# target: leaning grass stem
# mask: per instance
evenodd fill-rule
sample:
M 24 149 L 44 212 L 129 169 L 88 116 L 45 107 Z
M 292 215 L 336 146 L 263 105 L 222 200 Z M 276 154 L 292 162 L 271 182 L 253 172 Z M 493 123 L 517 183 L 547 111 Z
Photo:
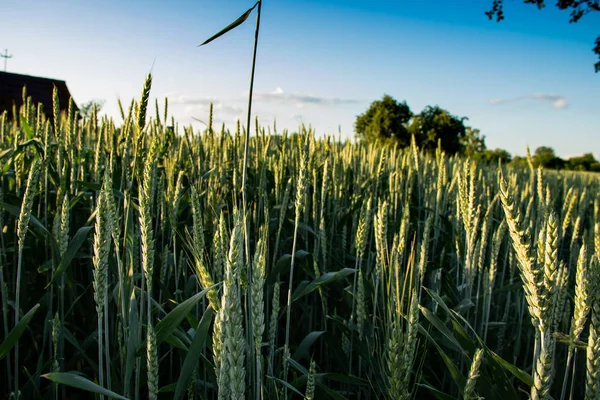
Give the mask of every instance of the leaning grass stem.
M 19 322 L 20 318 L 20 307 L 21 283 L 24 244 L 27 233 L 31 215 L 34 198 L 37 187 L 40 170 L 40 161 L 36 158 L 31 165 L 28 177 L 27 184 L 19 217 L 17 230 L 18 242 L 18 260 L 16 278 L 15 301 L 15 318 L 14 323 L 16 327 Z M 14 347 L 15 351 L 14 386 L 14 391 L 16 400 L 20 398 L 19 391 L 19 341 L 17 340 Z
M 251 123 L 251 117 L 252 101 L 254 82 L 259 32 L 262 0 L 258 0 L 257 16 L 256 23 L 252 62 L 248 102 L 246 133 L 244 144 L 244 154 L 242 180 L 242 205 L 245 253 L 247 269 L 247 275 L 251 276 L 252 261 L 250 257 L 250 246 L 248 218 L 248 202 L 246 190 L 247 184 L 247 172 L 249 157 L 250 131 Z M 251 324 L 253 323 L 246 312 L 246 322 L 249 327 L 248 332 L 251 332 Z M 252 298 L 248 297 L 248 309 L 252 309 Z M 260 393 L 256 392 L 254 397 L 260 400 Z M 250 355 L 252 358 L 253 348 L 250 345 Z M 254 375 L 250 374 L 251 378 Z

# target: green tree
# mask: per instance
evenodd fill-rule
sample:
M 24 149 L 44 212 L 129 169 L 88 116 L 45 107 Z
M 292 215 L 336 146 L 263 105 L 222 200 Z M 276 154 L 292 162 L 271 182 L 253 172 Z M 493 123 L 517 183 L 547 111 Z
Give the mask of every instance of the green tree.
M 473 159 L 477 155 L 485 152 L 487 148 L 485 142 L 485 136 L 481 135 L 479 129 L 475 129 L 467 126 L 464 136 L 460 140 L 461 154 Z
M 410 135 L 407 130 L 407 124 L 413 115 L 408 105 L 404 102 L 400 103 L 387 94 L 383 96 L 382 100 L 374 101 L 365 113 L 357 116 L 355 124 L 355 131 L 358 137 L 368 140 L 389 139 L 395 139 L 401 146 L 405 147 L 410 144 Z
M 409 127 L 409 133 L 414 135 L 418 144 L 423 148 L 429 150 L 436 150 L 439 141 L 443 150 L 448 153 L 453 154 L 457 153 L 461 147 L 461 142 L 464 138 L 466 132 L 466 128 L 464 122 L 467 118 L 460 118 L 453 115 L 438 106 L 427 106 L 422 112 L 414 117 Z
M 98 112 L 101 110 L 105 102 L 104 100 L 93 99 L 85 103 L 84 103 L 80 106 L 79 113 L 83 118 L 89 118 L 92 114 L 95 106 Z
M 535 167 L 542 166 L 543 168 L 556 169 L 562 169 L 565 165 L 565 161 L 558 157 L 557 157 L 553 148 L 545 146 L 539 146 L 535 151 L 533 158 L 533 162 Z
M 485 150 L 482 152 L 475 154 L 473 158 L 478 161 L 484 162 L 490 164 L 507 163 L 511 162 L 512 157 L 510 153 L 503 149 L 498 148 L 493 150 Z
M 518 156 L 514 156 L 510 162 L 510 166 L 517 168 L 528 168 L 528 162 L 526 157 Z
M 598 162 L 592 153 L 587 153 L 582 156 L 578 157 L 572 157 L 567 160 L 566 164 L 567 168 L 571 170 L 586 171 L 590 171 L 592 166 Z
M 552 163 L 556 156 L 554 149 L 550 147 L 544 146 L 539 146 L 535 151 L 533 156 L 533 160 L 535 167 L 539 166 L 546 167 Z
M 556 5 L 560 10 L 566 10 L 570 11 L 570 23 L 577 23 L 583 16 L 592 12 L 596 12 L 600 11 L 600 0 L 557 0 Z M 503 0 L 493 0 L 491 11 L 490 10 L 485 13 L 490 20 L 495 17 L 498 22 L 504 20 Z M 546 4 L 545 0 L 524 0 L 524 3 L 536 5 L 539 9 L 543 9 Z M 600 36 L 598 36 L 595 41 L 595 45 L 592 51 L 600 58 Z M 600 72 L 600 60 L 594 64 L 595 72 Z

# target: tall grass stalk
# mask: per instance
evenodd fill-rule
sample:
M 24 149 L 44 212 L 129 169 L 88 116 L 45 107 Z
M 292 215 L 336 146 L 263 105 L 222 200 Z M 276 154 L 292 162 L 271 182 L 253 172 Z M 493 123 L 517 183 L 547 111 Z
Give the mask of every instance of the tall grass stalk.
M 298 237 L 298 228 L 300 221 L 300 217 L 304 207 L 304 200 L 306 185 L 307 174 L 308 152 L 307 144 L 308 140 L 308 136 L 302 139 L 304 143 L 299 169 L 298 183 L 296 189 L 295 212 L 294 229 L 293 233 L 292 254 L 290 264 L 286 311 L 285 341 L 283 355 L 283 379 L 287 379 L 289 351 L 289 339 L 291 319 L 292 294 L 294 270 L 296 255 L 296 249 Z M 287 399 L 287 387 L 285 390 L 285 396 Z
M 19 216 L 17 229 L 18 245 L 18 260 L 16 276 L 15 301 L 15 313 L 14 326 L 16 327 L 20 319 L 20 310 L 21 280 L 23 260 L 23 252 L 25 245 L 25 241 L 29 227 L 34 199 L 37 189 L 41 165 L 39 159 L 35 158 L 31 166 L 27 179 L 27 183 Z M 15 364 L 14 373 L 14 393 L 17 400 L 20 398 L 19 385 L 19 341 L 17 340 L 14 347 Z
M 257 246 L 252 267 L 252 281 L 251 285 L 253 331 L 256 365 L 256 393 L 261 394 L 262 360 L 261 350 L 262 344 L 262 339 L 265 328 L 264 301 L 264 291 L 266 267 L 266 235 L 261 233 Z
M 152 224 L 152 208 L 155 191 L 154 186 L 156 168 L 154 159 L 156 152 L 154 143 L 152 143 L 149 156 L 143 172 L 143 179 L 140 196 L 140 215 L 139 220 L 141 235 L 141 240 L 142 268 L 146 280 L 147 288 L 147 314 L 146 318 L 147 328 L 147 369 L 148 397 L 152 400 L 156 400 L 158 396 L 158 357 L 156 343 L 156 334 L 153 327 L 152 318 L 152 295 L 154 268 L 154 236 Z
M 96 307 L 97 319 L 98 364 L 98 381 L 100 386 L 104 386 L 105 371 L 104 362 L 103 329 L 105 306 L 105 300 L 107 295 L 108 285 L 108 260 L 110 248 L 110 238 L 111 233 L 110 222 L 107 218 L 106 195 L 102 190 L 97 200 L 96 215 L 93 250 L 94 250 L 93 262 L 94 266 L 93 276 L 94 298 Z

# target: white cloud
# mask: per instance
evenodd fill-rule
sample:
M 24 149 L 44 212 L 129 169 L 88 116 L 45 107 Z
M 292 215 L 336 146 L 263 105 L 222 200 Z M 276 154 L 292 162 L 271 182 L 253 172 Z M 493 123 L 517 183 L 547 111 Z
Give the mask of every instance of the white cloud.
M 554 95 L 538 93 L 534 93 L 525 97 L 527 98 L 537 100 L 550 103 L 554 108 L 559 109 L 563 109 L 568 105 L 567 100 L 564 96 L 558 95 Z
M 568 104 L 566 99 L 564 98 L 559 98 L 561 99 L 554 100 L 552 103 L 552 104 L 554 108 L 561 109 L 566 108 Z
M 254 101 L 264 103 L 286 105 L 295 105 L 300 108 L 306 105 L 340 105 L 361 103 L 361 100 L 332 97 L 326 97 L 297 93 L 286 93 L 280 86 L 274 90 L 269 92 L 255 92 L 253 97 Z M 238 103 L 246 101 L 247 92 L 237 99 L 220 100 L 213 98 L 206 98 L 194 97 L 178 94 L 172 94 L 168 96 L 170 105 L 202 106 L 207 107 L 212 103 L 215 109 L 220 109 L 238 112 L 244 110 L 240 107 L 236 106 L 230 106 L 231 103 Z
M 548 94 L 538 93 L 531 93 L 533 94 L 506 99 L 490 99 L 489 104 L 493 105 L 497 105 L 519 101 L 524 100 L 535 100 L 541 102 L 550 104 L 553 108 L 558 109 L 564 109 L 568 106 L 568 102 L 565 96 L 559 95 Z
M 180 95 L 178 96 L 169 97 L 169 105 L 181 105 L 185 106 L 184 110 L 186 114 L 201 112 L 205 112 L 209 110 L 211 104 L 212 104 L 214 113 L 219 114 L 233 115 L 236 116 L 240 114 L 243 110 L 242 108 L 234 105 L 225 104 L 224 102 L 216 99 L 206 98 L 198 98 Z
M 235 126 L 236 120 L 245 121 L 246 116 L 247 98 L 248 92 L 238 97 L 226 99 L 221 99 L 206 97 L 198 97 L 186 95 L 179 92 L 172 92 L 167 94 L 169 102 L 169 108 L 180 121 L 192 122 L 195 126 L 200 120 L 203 125 L 207 123 L 210 104 L 213 104 L 213 123 L 218 125 L 224 121 L 228 127 Z M 322 97 L 296 93 L 287 93 L 280 87 L 276 87 L 273 91 L 255 92 L 254 99 L 253 114 L 260 115 L 271 115 L 277 107 L 294 107 L 298 111 L 290 118 L 297 123 L 301 123 L 307 119 L 308 108 L 314 106 L 333 106 L 362 103 L 362 101 L 335 97 Z M 267 120 L 262 119 L 261 123 L 265 124 Z M 306 110 L 303 112 L 299 109 Z
M 259 102 L 286 105 L 295 105 L 300 108 L 306 105 L 336 105 L 355 104 L 361 102 L 354 99 L 348 99 L 333 97 L 323 97 L 297 93 L 286 93 L 280 86 L 273 91 L 269 92 L 259 92 L 254 94 L 254 99 Z
M 216 99 L 206 98 L 198 98 L 182 95 L 168 95 L 170 105 L 209 105 L 217 101 Z

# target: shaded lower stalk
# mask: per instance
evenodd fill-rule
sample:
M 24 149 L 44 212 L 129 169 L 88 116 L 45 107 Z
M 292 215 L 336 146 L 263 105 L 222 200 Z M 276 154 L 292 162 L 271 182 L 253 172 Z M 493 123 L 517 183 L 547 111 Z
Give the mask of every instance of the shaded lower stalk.
M 24 244 L 28 229 L 35 193 L 37 189 L 38 179 L 40 171 L 40 162 L 36 158 L 31 165 L 28 177 L 27 184 L 19 216 L 17 229 L 18 243 L 18 255 L 16 279 L 15 306 L 15 318 L 14 322 L 15 328 L 18 324 L 20 319 L 20 306 L 21 284 L 22 267 Z M 15 399 L 18 400 L 20 396 L 19 387 L 19 340 L 17 340 L 14 346 L 15 351 L 14 386 Z
M 283 380 L 287 380 L 289 351 L 289 336 L 291 317 L 292 289 L 293 287 L 293 277 L 295 262 L 295 257 L 297 245 L 298 232 L 298 228 L 300 221 L 300 215 L 303 209 L 304 203 L 304 194 L 306 183 L 306 169 L 308 157 L 307 153 L 308 149 L 305 147 L 301 159 L 295 205 L 295 218 L 293 239 L 292 254 L 290 265 L 290 272 L 288 290 L 288 296 L 286 308 L 286 320 L 285 341 L 283 359 Z M 284 391 L 285 395 L 284 397 L 287 398 L 287 386 Z
M 247 120 L 244 145 L 243 173 L 242 174 L 242 206 L 245 256 L 247 269 L 247 276 L 251 278 L 252 261 L 250 257 L 250 247 L 247 205 L 247 195 L 246 191 L 247 179 L 247 171 L 249 155 L 250 130 L 251 122 L 252 99 L 253 93 L 258 41 L 259 35 L 262 0 L 258 0 L 257 14 L 255 34 L 251 72 L 248 100 Z M 252 299 L 249 295 L 246 300 L 248 301 L 245 317 L 248 328 L 247 333 L 247 341 L 251 344 L 252 320 L 248 316 L 248 310 L 252 308 Z M 254 348 L 250 345 L 250 355 L 249 359 L 252 360 Z M 258 391 L 255 395 L 256 399 L 260 399 L 260 394 Z M 251 378 L 253 376 L 252 371 L 248 371 Z M 249 363 L 250 369 L 253 363 Z

